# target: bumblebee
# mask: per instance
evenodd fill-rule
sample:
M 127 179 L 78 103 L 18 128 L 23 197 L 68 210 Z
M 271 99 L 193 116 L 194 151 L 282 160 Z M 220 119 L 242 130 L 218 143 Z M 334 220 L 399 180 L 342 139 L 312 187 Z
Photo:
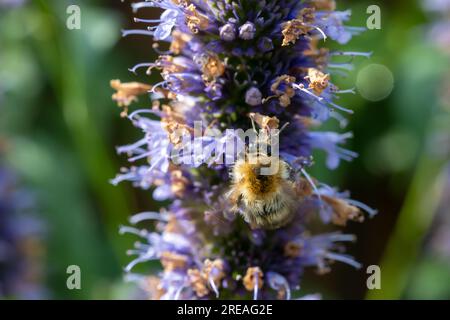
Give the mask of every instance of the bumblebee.
M 241 159 L 236 162 L 231 172 L 232 184 L 231 188 L 227 195 L 233 205 L 233 210 L 240 212 L 252 228 L 275 229 L 283 226 L 291 221 L 296 208 L 296 199 L 295 184 L 290 177 L 290 167 L 285 161 L 273 156 L 256 155 L 254 156 L 248 156 L 247 159 Z

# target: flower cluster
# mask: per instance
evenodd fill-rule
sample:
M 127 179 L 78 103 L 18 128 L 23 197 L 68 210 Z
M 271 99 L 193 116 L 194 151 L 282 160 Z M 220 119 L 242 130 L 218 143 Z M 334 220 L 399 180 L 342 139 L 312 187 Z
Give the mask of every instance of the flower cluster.
M 423 3 L 424 9 L 430 12 L 435 14 L 434 20 L 435 20 L 429 31 L 428 37 L 440 48 L 446 53 L 450 53 L 450 20 L 449 16 L 450 10 L 450 1 L 446 0 L 424 0 Z
M 151 231 L 133 226 L 120 228 L 123 233 L 134 233 L 142 239 L 129 253 L 137 256 L 126 268 L 128 278 L 137 280 L 146 287 L 153 299 L 200 299 L 219 298 L 290 299 L 299 288 L 305 267 L 315 267 L 321 273 L 329 271 L 331 261 L 341 261 L 357 268 L 361 265 L 344 253 L 343 243 L 353 241 L 353 236 L 337 232 L 313 235 L 306 227 L 315 220 L 344 227 L 349 220 L 363 221 L 362 209 L 372 216 L 376 212 L 346 194 L 317 181 L 307 173 L 314 148 L 326 151 L 328 168 L 336 168 L 341 160 L 350 161 L 357 155 L 341 146 L 352 134 L 316 131 L 319 125 L 331 118 L 345 126 L 344 114 L 353 112 L 333 102 L 337 96 L 354 91 L 337 89 L 331 78 L 349 70 L 350 64 L 332 60 L 337 56 L 369 56 L 369 53 L 332 51 L 323 46 L 327 38 L 343 44 L 363 29 L 343 25 L 350 17 L 350 11 L 338 11 L 334 0 L 216 0 L 155 0 L 132 4 L 137 14 L 156 7 L 164 10 L 159 19 L 134 19 L 146 25 L 147 29 L 125 30 L 123 36 L 136 35 L 150 36 L 158 42 L 154 46 L 160 55 L 155 62 L 141 63 L 130 69 L 133 73 L 145 68 L 147 74 L 159 70 L 162 80 L 152 85 L 114 80 L 110 83 L 117 91 L 113 96 L 132 123 L 143 131 L 144 137 L 135 143 L 117 148 L 118 152 L 128 154 L 130 162 L 145 161 L 125 169 L 114 179 L 113 184 L 126 180 L 144 189 L 153 188 L 154 200 L 170 200 L 170 205 L 160 212 L 144 212 L 131 217 L 131 225 L 137 225 L 145 220 L 155 220 L 155 229 Z M 258 127 L 261 133 L 278 128 L 280 161 L 286 172 L 273 177 L 254 176 L 252 181 L 245 173 L 232 176 L 229 171 L 237 169 L 223 164 L 228 143 L 237 141 L 248 149 L 248 143 L 237 135 L 229 133 L 229 129 L 248 129 Z M 137 263 L 158 260 L 163 268 L 157 275 L 144 276 L 131 272 Z M 249 222 L 248 213 L 266 215 L 276 219 L 281 211 L 288 218 L 268 228 Z M 172 155 L 183 146 L 183 137 L 195 131 L 201 131 L 193 143 L 192 153 L 184 149 L 180 156 L 193 161 L 175 162 Z M 152 106 L 128 114 L 128 106 L 142 95 L 150 95 Z M 230 196 L 240 183 L 247 183 L 235 197 Z M 201 134 L 211 130 L 218 132 L 215 136 Z M 201 122 L 200 129 L 193 124 Z
M 18 188 L 17 179 L 14 173 L 8 168 L 2 165 L 0 168 L 0 298 L 40 299 L 44 297 L 45 293 L 42 285 L 42 264 L 43 256 L 42 243 L 43 227 L 39 220 L 29 213 L 32 206 L 32 200 L 28 192 Z
M 18 7 L 23 5 L 26 1 L 27 0 L 0 0 L 0 8 L 5 8 L 5 9 Z

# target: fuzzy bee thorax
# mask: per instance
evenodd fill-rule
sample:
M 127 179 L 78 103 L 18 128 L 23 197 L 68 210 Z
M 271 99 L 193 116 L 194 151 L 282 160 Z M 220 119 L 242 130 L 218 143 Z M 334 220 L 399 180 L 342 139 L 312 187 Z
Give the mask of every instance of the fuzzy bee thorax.
M 242 174 L 242 187 L 247 190 L 257 198 L 276 192 L 278 188 L 280 181 L 279 174 L 273 175 L 263 175 L 259 173 L 260 167 L 256 165 L 246 164 L 240 169 Z
M 277 171 L 270 175 L 260 173 L 262 167 L 260 163 L 252 163 L 241 161 L 237 162 L 233 170 L 233 183 L 230 191 L 228 195 L 235 208 L 253 228 L 275 229 L 284 225 L 290 221 L 295 207 L 295 200 L 293 184 L 289 179 L 287 164 L 282 161 L 276 159 L 273 161 L 279 161 L 279 167 Z

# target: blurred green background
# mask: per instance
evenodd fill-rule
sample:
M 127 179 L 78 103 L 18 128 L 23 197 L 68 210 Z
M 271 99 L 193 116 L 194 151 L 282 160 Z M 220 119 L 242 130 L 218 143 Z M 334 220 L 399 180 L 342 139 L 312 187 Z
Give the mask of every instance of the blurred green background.
M 148 37 L 120 38 L 120 29 L 133 27 L 130 2 L 106 0 L 89 1 L 35 0 L 18 7 L 0 7 L 0 136 L 8 145 L 4 158 L 19 174 L 24 184 L 35 193 L 42 220 L 47 224 L 45 285 L 49 292 L 49 298 L 90 299 L 131 298 L 134 286 L 123 284 L 122 269 L 128 260 L 125 252 L 131 245 L 128 238 L 118 235 L 118 226 L 126 223 L 130 214 L 158 208 L 151 198 L 151 193 L 137 190 L 126 183 L 115 187 L 108 183 L 127 161 L 115 154 L 115 146 L 135 141 L 141 133 L 119 116 L 120 111 L 111 100 L 110 78 L 125 81 L 149 81 L 132 75 L 127 69 L 137 63 L 156 59 Z M 450 104 L 448 100 L 450 88 L 450 59 L 434 45 L 426 31 L 440 15 L 425 12 L 418 1 L 393 1 L 337 1 L 339 9 L 351 8 L 353 12 L 352 26 L 365 26 L 367 17 L 366 8 L 373 3 L 381 7 L 381 30 L 370 30 L 352 40 L 345 51 L 374 51 L 371 59 L 358 58 L 354 60 L 356 68 L 347 79 L 336 81 L 342 89 L 350 88 L 358 79 L 359 89 L 370 87 L 380 91 L 390 81 L 389 74 L 381 72 L 375 74 L 364 68 L 372 64 L 384 64 L 393 75 L 394 85 L 392 93 L 381 101 L 371 102 L 358 95 L 343 96 L 341 104 L 356 110 L 347 129 L 355 134 L 347 146 L 361 155 L 351 163 L 344 163 L 336 172 L 325 172 L 320 154 L 313 174 L 327 182 L 352 191 L 352 197 L 380 210 L 375 218 L 363 224 L 352 224 L 345 230 L 358 235 L 358 241 L 348 251 L 366 266 L 375 264 L 381 266 L 382 289 L 367 292 L 365 268 L 357 272 L 347 266 L 336 264 L 332 273 L 320 277 L 311 272 L 305 278 L 304 293 L 322 292 L 324 298 L 353 299 L 371 298 L 398 299 L 450 299 L 450 235 L 449 202 Z M 66 267 L 75 264 L 82 269 L 82 290 L 68 290 L 66 286 Z M 66 9 L 72 3 L 81 7 L 81 30 L 66 29 Z

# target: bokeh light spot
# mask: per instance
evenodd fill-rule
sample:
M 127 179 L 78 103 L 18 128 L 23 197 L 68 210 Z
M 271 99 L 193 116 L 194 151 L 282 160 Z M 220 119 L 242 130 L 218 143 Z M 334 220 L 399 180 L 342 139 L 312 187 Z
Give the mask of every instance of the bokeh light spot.
M 356 86 L 361 96 L 367 100 L 372 101 L 379 101 L 384 99 L 390 95 L 394 87 L 394 77 L 392 73 L 386 66 L 379 64 L 370 64 L 359 71 L 356 81 Z

